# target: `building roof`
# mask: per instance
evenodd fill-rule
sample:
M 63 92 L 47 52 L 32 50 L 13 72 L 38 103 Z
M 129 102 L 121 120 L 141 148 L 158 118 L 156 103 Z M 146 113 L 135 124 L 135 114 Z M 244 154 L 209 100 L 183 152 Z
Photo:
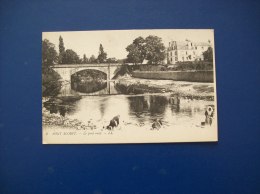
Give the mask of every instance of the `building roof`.
M 188 42 L 191 42 L 192 43 L 192 47 L 197 46 L 210 46 L 212 45 L 208 42 L 192 42 L 188 40 L 184 41 L 173 41 L 171 42 L 176 42 L 177 50 L 187 50 L 189 49 L 188 44 Z M 171 48 L 172 50 L 172 47 L 168 47 Z
M 185 41 L 177 41 L 176 43 L 178 51 L 179 50 L 184 50 L 188 49 L 188 43 Z
M 210 46 L 212 45 L 208 42 L 194 42 L 194 44 L 193 42 L 194 46 Z

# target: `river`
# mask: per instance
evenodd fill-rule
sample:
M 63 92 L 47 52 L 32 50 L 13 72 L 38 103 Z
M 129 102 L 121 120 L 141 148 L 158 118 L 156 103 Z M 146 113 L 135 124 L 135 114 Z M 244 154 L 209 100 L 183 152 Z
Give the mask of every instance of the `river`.
M 52 113 L 57 113 L 71 119 L 76 119 L 87 125 L 91 122 L 94 124 L 95 128 L 102 128 L 107 126 L 112 118 L 117 115 L 120 115 L 120 120 L 121 126 L 130 126 L 140 128 L 151 129 L 152 123 L 157 119 L 161 119 L 163 128 L 203 127 L 200 124 L 205 121 L 205 111 L 208 106 L 214 107 L 214 101 L 199 100 L 195 100 L 184 98 L 179 98 L 179 104 L 170 103 L 172 97 L 168 94 L 144 94 L 142 95 L 114 95 L 92 96 L 84 96 L 78 101 L 71 103 L 59 104 L 50 106 L 48 105 L 44 106 Z
M 146 142 L 199 141 L 216 140 L 217 136 L 217 120 L 215 117 L 215 101 L 211 98 L 197 98 L 190 96 L 184 96 L 171 92 L 148 93 L 140 94 L 132 94 L 132 90 L 128 95 L 120 91 L 115 82 L 108 82 L 107 87 L 97 92 L 85 94 L 74 91 L 67 85 L 67 89 L 62 91 L 62 96 L 71 95 L 81 95 L 80 99 L 73 102 L 63 101 L 58 100 L 57 103 L 43 103 L 43 126 L 44 132 L 48 133 L 48 142 L 52 142 L 57 143 L 57 139 L 56 132 L 61 131 L 74 131 L 76 134 L 65 139 L 60 140 L 61 143 L 123 143 Z M 111 130 L 108 130 L 107 127 L 110 123 L 111 119 L 119 115 L 119 125 Z M 214 110 L 212 119 L 210 123 L 206 120 L 205 111 L 210 107 Z M 99 138 L 90 138 L 91 134 L 98 134 Z M 159 121 L 162 123 L 157 127 L 152 127 Z

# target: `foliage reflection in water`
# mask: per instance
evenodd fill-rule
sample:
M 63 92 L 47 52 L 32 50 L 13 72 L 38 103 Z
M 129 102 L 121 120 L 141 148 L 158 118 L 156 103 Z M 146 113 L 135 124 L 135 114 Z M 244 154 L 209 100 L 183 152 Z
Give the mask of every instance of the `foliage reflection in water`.
M 167 128 L 176 127 L 200 127 L 200 125 L 205 119 L 205 111 L 208 106 L 213 106 L 214 102 L 212 101 L 187 99 L 169 95 L 161 94 L 154 95 L 118 95 L 96 96 L 85 96 L 81 99 L 73 103 L 68 104 L 64 103 L 56 104 L 54 103 L 50 105 L 44 104 L 45 108 L 51 112 L 49 113 L 55 113 L 59 112 L 63 117 L 65 116 L 71 119 L 76 119 L 86 124 L 93 121 L 97 128 L 104 128 L 109 122 L 113 116 L 120 115 L 121 126 L 125 126 L 128 125 L 136 127 L 143 127 L 147 129 L 151 129 L 152 123 L 158 119 L 162 121 L 163 126 Z

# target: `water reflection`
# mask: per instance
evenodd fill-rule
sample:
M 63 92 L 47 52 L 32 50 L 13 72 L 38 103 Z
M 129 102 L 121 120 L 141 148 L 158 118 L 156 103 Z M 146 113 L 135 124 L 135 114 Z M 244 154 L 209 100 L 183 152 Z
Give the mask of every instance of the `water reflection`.
M 148 110 L 148 102 L 144 100 L 144 96 L 138 96 L 136 97 L 130 97 L 128 98 L 129 102 L 129 106 L 132 112 L 137 113 L 141 112 L 142 113 Z
M 55 114 L 59 113 L 61 116 L 65 117 L 66 114 L 73 114 L 76 110 L 75 103 L 71 103 L 65 102 L 67 103 L 51 102 L 48 101 L 44 103 L 44 107 L 52 114 L 55 113 Z
M 145 95 L 133 96 L 119 95 L 97 96 L 85 96 L 81 99 L 73 103 L 45 103 L 44 106 L 52 113 L 58 113 L 63 116 L 67 116 L 73 119 L 77 119 L 85 123 L 91 122 L 96 123 L 97 127 L 103 127 L 108 125 L 110 120 L 116 115 L 120 115 L 120 119 L 124 125 L 129 125 L 137 127 L 143 127 L 150 129 L 155 121 L 160 119 L 163 127 L 185 126 L 189 127 L 190 126 L 202 125 L 205 120 L 205 111 L 207 107 L 213 105 L 213 101 L 197 100 L 192 100 L 192 101 L 172 95 L 156 94 L 158 95 Z M 207 115 L 213 115 L 211 112 Z M 212 122 L 211 120 L 205 122 Z
M 168 105 L 168 99 L 164 96 L 150 96 L 150 112 L 152 116 L 163 116 L 164 113 L 167 105 Z
M 71 88 L 74 90 L 79 92 L 88 94 L 89 93 L 93 93 L 104 89 L 107 88 L 107 82 L 101 81 L 86 81 L 82 83 L 81 82 L 77 83 L 78 82 L 72 82 L 71 84 Z
M 75 83 L 70 83 L 64 82 L 60 91 L 60 95 L 62 96 L 79 95 L 101 95 L 116 94 L 120 94 L 120 91 L 116 90 L 115 86 L 115 82 L 113 80 L 111 81 L 95 83 L 90 83 L 82 85 L 79 85 Z

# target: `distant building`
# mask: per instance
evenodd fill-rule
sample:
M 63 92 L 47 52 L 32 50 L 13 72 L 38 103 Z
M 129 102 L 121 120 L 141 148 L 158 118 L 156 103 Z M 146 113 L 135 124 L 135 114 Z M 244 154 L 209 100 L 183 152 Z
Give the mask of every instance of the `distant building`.
M 167 63 L 170 64 L 176 64 L 176 62 L 193 61 L 198 60 L 204 60 L 203 54 L 211 45 L 210 41 L 206 42 L 193 42 L 189 40 L 184 40 L 186 41 L 173 41 L 169 42 L 169 45 L 167 51 Z

